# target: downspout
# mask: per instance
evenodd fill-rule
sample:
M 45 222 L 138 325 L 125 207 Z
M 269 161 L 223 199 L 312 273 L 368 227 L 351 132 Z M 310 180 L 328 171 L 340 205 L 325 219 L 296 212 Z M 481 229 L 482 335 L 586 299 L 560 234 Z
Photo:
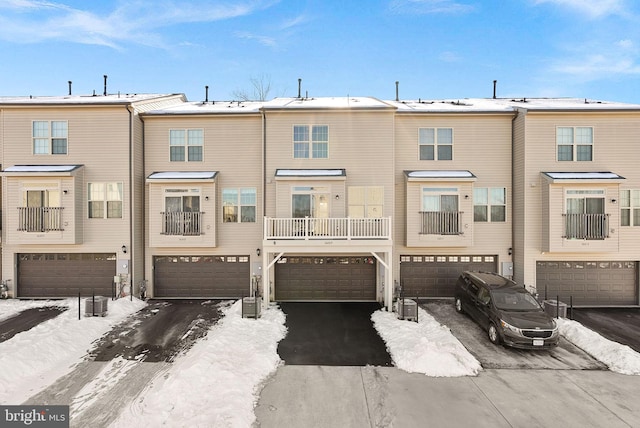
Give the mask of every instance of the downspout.
M 134 113 L 130 104 L 126 104 L 126 108 L 129 114 L 129 183 L 129 242 L 129 269 L 130 291 L 130 296 L 132 299 L 134 292 L 134 262 L 136 249 L 134 245 L 133 235 L 134 231 L 134 226 L 133 222 L 134 218 L 133 201 L 134 177 L 133 175 L 134 171 L 133 164 L 133 117 Z
M 512 203 L 510 204 L 511 208 L 512 229 L 510 246 L 513 250 L 511 255 L 512 271 L 512 279 L 516 278 L 515 271 L 515 258 L 516 250 L 514 244 L 515 240 L 516 228 L 515 219 L 513 214 L 515 209 L 514 205 L 515 183 L 515 126 L 515 122 L 519 115 L 519 110 L 515 108 L 515 114 L 512 120 L 511 150 L 511 183 L 512 195 L 511 197 Z
M 262 203 L 262 236 L 261 241 L 264 241 L 266 210 L 266 193 L 265 195 L 266 187 L 266 114 L 263 106 L 260 110 L 262 115 L 262 162 L 261 166 L 262 170 L 262 187 L 261 191 Z M 268 269 L 271 268 L 267 266 L 268 258 L 268 252 L 262 247 L 262 270 L 263 268 L 262 277 L 262 303 L 264 309 L 268 308 L 270 301 L 270 289 L 269 285 L 270 279 L 270 275 L 268 275 Z

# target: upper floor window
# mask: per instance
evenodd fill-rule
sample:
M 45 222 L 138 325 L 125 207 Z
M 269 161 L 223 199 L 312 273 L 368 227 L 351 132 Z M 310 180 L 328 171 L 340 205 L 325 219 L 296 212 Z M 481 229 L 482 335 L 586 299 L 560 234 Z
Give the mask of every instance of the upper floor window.
M 328 158 L 328 125 L 315 125 L 311 126 L 307 125 L 295 125 L 293 129 L 294 154 L 294 158 Z
M 452 160 L 453 152 L 453 128 L 419 128 L 419 150 L 420 160 Z
M 203 129 L 172 129 L 170 132 L 170 161 L 175 162 L 201 162 L 203 159 Z
M 33 121 L 32 126 L 33 150 L 33 154 L 67 154 L 68 125 L 67 121 Z
M 88 218 L 122 218 L 123 196 L 123 184 L 118 182 L 110 183 L 88 183 Z
M 423 211 L 420 212 L 421 220 L 421 234 L 456 235 L 462 234 L 461 224 L 462 214 L 459 210 L 458 188 L 428 188 L 426 187 L 422 189 L 422 207 Z
M 558 127 L 556 131 L 557 153 L 557 161 L 593 161 L 593 127 Z
M 226 188 L 222 190 L 223 208 L 223 222 L 256 222 L 256 209 L 257 201 L 255 188 Z
M 640 190 L 623 190 L 621 193 L 621 199 L 620 203 L 621 211 L 621 226 L 640 226 Z
M 474 222 L 506 222 L 506 188 L 474 188 Z

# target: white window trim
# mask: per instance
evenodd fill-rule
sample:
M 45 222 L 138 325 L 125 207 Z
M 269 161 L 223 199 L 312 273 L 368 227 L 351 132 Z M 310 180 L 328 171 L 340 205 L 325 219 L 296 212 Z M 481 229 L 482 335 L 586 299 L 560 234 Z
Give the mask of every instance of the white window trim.
M 625 210 L 629 210 L 629 225 L 622 225 L 622 214 L 620 220 L 620 227 L 640 227 L 640 223 L 636 224 L 634 222 L 634 210 L 640 210 L 640 202 L 637 206 L 633 204 L 633 192 L 640 192 L 640 189 L 622 189 L 621 192 L 629 192 L 629 206 L 623 206 L 621 202 L 625 199 L 620 196 L 620 211 Z
M 595 157 L 595 128 L 592 126 L 556 126 L 555 140 L 556 146 L 556 154 L 555 152 L 556 161 L 561 163 L 568 162 L 593 162 Z M 591 128 L 591 144 L 588 144 L 591 147 L 591 160 L 577 160 L 578 155 L 577 151 L 578 145 L 583 146 L 587 145 L 587 144 L 578 144 L 576 141 L 576 130 L 579 128 Z M 573 140 L 571 144 L 560 144 L 558 141 L 558 128 L 569 128 L 573 129 Z M 558 150 L 559 146 L 568 146 L 571 145 L 572 149 L 572 160 L 560 160 L 558 156 Z
M 48 120 L 43 119 L 39 120 L 32 120 L 31 127 L 31 151 L 34 156 L 67 156 L 69 152 L 69 125 L 68 120 Z M 52 122 L 62 122 L 66 123 L 66 135 L 64 138 L 66 141 L 66 148 L 65 153 L 53 153 L 53 140 L 61 137 L 52 137 Z M 33 127 L 35 122 L 47 122 L 48 130 L 48 137 L 34 137 Z M 48 153 L 35 153 L 35 139 L 44 139 L 48 139 Z
M 125 187 L 123 182 L 119 181 L 91 181 L 87 183 L 86 192 L 87 190 L 87 200 L 86 204 L 87 212 L 87 219 L 92 220 L 101 220 L 99 219 L 108 220 L 121 220 L 125 218 L 124 212 L 125 210 Z M 89 185 L 94 184 L 104 184 L 105 186 L 108 184 L 119 184 L 122 189 L 122 198 L 119 202 L 121 203 L 121 217 L 108 217 L 108 206 L 107 202 L 117 201 L 119 200 L 107 199 L 107 192 L 105 187 L 105 199 L 101 200 L 104 204 L 103 215 L 102 217 L 89 217 L 89 206 L 90 202 L 99 202 L 88 198 L 90 197 L 89 190 Z
M 292 134 L 292 159 L 329 159 L 330 147 L 330 140 L 329 136 L 330 126 L 325 124 L 293 124 L 291 130 Z M 314 142 L 313 137 L 313 127 L 327 127 L 327 142 L 322 141 L 321 144 L 326 144 L 327 148 L 327 157 L 313 157 L 313 146 Z M 307 127 L 308 129 L 309 140 L 307 140 L 308 145 L 308 149 L 309 157 L 296 157 L 295 145 L 304 142 L 295 140 L 295 127 Z
M 418 135 L 417 137 L 418 145 L 418 160 L 423 161 L 454 161 L 454 152 L 455 132 L 453 127 L 419 127 L 417 131 Z M 451 146 L 451 159 L 438 159 L 438 129 L 446 129 L 451 130 L 451 144 L 441 144 L 444 146 Z M 434 129 L 434 144 L 424 144 L 420 142 L 420 129 Z M 434 159 L 421 159 L 420 150 L 422 146 L 433 146 L 434 150 Z
M 497 186 L 495 187 L 482 187 L 474 188 L 474 190 L 485 189 L 487 190 L 487 204 L 477 204 L 475 199 L 473 203 L 474 211 L 476 206 L 487 206 L 487 221 L 476 221 L 474 212 L 474 223 L 494 223 L 503 224 L 508 222 L 508 193 L 506 187 L 501 187 Z M 491 204 L 491 189 L 500 189 L 504 190 L 504 196 L 505 200 L 504 204 Z M 496 206 L 504 207 L 505 211 L 505 217 L 504 221 L 492 221 L 491 210 L 492 206 Z
M 250 223 L 252 224 L 258 222 L 258 193 L 257 188 L 253 187 L 226 187 L 222 189 L 222 195 L 221 199 L 222 203 L 222 209 L 223 223 Z M 224 191 L 226 190 L 235 190 L 237 193 L 237 197 L 236 202 L 233 206 L 237 207 L 236 217 L 236 221 L 224 221 L 224 206 L 225 208 Z M 254 221 L 242 221 L 242 207 L 254 207 L 255 212 L 255 216 Z M 252 190 L 255 196 L 255 204 L 242 204 L 242 190 Z
M 187 163 L 192 162 L 198 163 L 199 162 L 204 162 L 205 156 L 205 133 L 203 128 L 169 128 L 169 149 L 168 158 L 169 162 L 174 163 L 183 162 Z M 202 155 L 202 160 L 189 160 L 189 131 L 202 131 L 202 144 L 198 145 L 191 145 L 191 147 L 201 147 Z M 184 131 L 185 135 L 184 145 L 171 145 L 171 131 Z M 172 160 L 171 158 L 171 147 L 184 147 L 184 161 Z

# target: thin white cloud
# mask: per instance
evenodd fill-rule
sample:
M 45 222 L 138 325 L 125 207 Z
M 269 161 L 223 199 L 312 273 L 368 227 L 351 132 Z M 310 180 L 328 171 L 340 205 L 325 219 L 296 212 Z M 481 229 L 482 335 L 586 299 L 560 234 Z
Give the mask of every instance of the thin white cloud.
M 297 16 L 292 18 L 284 21 L 279 27 L 280 30 L 285 30 L 293 28 L 301 25 L 309 21 L 308 17 L 304 15 L 299 15 Z
M 467 13 L 474 10 L 474 6 L 455 0 L 391 0 L 389 7 L 390 10 L 395 13 L 406 14 L 432 14 L 445 13 L 449 14 L 454 13 Z
M 102 14 L 88 9 L 73 8 L 62 3 L 28 0 L 0 0 L 0 39 L 23 43 L 35 43 L 50 40 L 59 40 L 87 44 L 102 45 L 117 48 L 131 43 L 159 47 L 169 46 L 158 30 L 180 24 L 203 22 L 213 22 L 248 15 L 271 6 L 278 0 L 255 0 L 211 2 L 183 1 L 166 0 L 162 1 L 141 0 L 137 1 L 121 1 L 117 7 L 110 12 Z
M 238 31 L 233 34 L 238 38 L 249 40 L 254 40 L 265 46 L 272 47 L 277 47 L 277 42 L 274 38 L 267 36 L 254 34 L 249 32 L 243 31 Z
M 593 19 L 601 18 L 612 15 L 627 15 L 630 10 L 627 0 L 533 0 L 534 4 L 548 4 L 555 5 L 566 8 L 579 13 Z
M 640 75 L 640 58 L 638 55 L 638 50 L 633 41 L 627 39 L 623 39 L 606 46 L 592 47 L 588 50 L 582 50 L 566 57 L 554 63 L 551 68 L 552 72 L 569 75 L 574 79 L 579 80 L 584 82 L 615 78 L 621 76 Z

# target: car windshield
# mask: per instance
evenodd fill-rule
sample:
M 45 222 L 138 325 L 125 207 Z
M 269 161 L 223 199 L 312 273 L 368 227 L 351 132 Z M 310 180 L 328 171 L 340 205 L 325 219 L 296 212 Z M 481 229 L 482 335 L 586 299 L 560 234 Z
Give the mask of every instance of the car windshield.
M 518 290 L 511 289 L 507 290 L 493 290 L 491 294 L 495 305 L 498 309 L 510 311 L 521 311 L 542 310 L 542 308 L 534 297 L 525 290 Z

